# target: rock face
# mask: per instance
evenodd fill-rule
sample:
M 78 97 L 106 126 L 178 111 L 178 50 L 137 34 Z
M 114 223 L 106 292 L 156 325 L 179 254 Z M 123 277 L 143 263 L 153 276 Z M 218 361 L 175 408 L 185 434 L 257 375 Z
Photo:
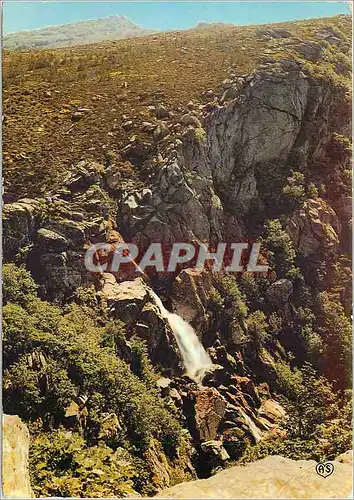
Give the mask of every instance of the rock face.
M 3 467 L 2 474 L 3 482 L 2 486 L 5 497 L 12 498 L 30 498 L 34 497 L 30 484 L 28 466 L 29 442 L 29 433 L 27 427 L 18 416 L 8 415 L 3 415 L 2 454 L 2 463 Z
M 196 424 L 199 431 L 200 439 L 202 441 L 209 441 L 214 440 L 217 436 L 220 423 L 224 416 L 227 403 L 223 397 L 218 392 L 215 388 L 207 388 L 200 390 L 196 398 L 195 408 L 196 416 Z
M 161 315 L 159 310 L 154 300 L 149 293 L 149 289 L 143 278 L 139 277 L 129 281 L 125 281 L 118 283 L 113 275 L 109 273 L 103 273 L 99 280 L 97 295 L 98 300 L 106 307 L 110 310 L 111 315 L 117 319 L 125 322 L 129 339 L 131 335 L 137 335 L 141 338 L 146 341 L 150 358 L 152 362 L 165 367 L 167 375 L 178 374 L 182 372 L 181 360 L 178 348 L 172 332 L 169 326 Z M 129 352 L 129 346 L 122 346 L 124 351 Z
M 172 297 L 173 304 L 177 313 L 186 321 L 199 331 L 207 326 L 208 320 L 205 307 L 208 295 L 212 287 L 212 275 L 206 270 L 199 270 L 195 268 L 189 268 L 181 271 L 173 282 Z
M 290 220 L 288 225 L 287 230 L 293 241 L 295 247 L 305 257 L 313 254 L 321 248 L 326 248 L 326 253 L 335 253 L 339 244 L 340 224 L 338 217 L 332 208 L 324 200 L 319 199 L 315 200 L 308 200 L 301 209 L 296 212 Z
M 167 498 L 254 498 L 290 498 L 348 498 L 352 490 L 352 466 L 346 463 L 333 462 L 335 469 L 331 476 L 324 478 L 318 475 L 315 469 L 316 461 L 297 461 L 277 456 L 271 456 L 259 461 L 242 466 L 233 467 L 218 473 L 210 478 L 177 485 L 159 493 L 156 497 Z
M 297 169 L 306 169 L 316 155 L 317 161 L 325 156 L 324 142 L 330 133 L 326 128 L 331 111 L 334 107 L 334 100 L 325 88 L 307 74 L 304 64 L 300 61 L 285 58 L 273 62 L 242 77 L 232 76 L 225 81 L 213 105 L 205 105 L 203 119 L 203 134 L 199 135 L 189 126 L 173 143 L 159 164 L 159 171 L 149 199 L 144 198 L 141 190 L 135 191 L 136 206 L 129 203 L 132 193 L 126 197 L 123 206 L 125 224 L 131 228 L 137 242 L 159 241 L 169 243 L 176 241 L 205 241 L 212 245 L 220 241 L 239 241 L 246 235 L 241 216 L 249 210 L 254 202 L 262 197 L 270 166 L 271 170 L 287 179 L 294 167 L 294 158 Z M 326 240 L 335 252 L 338 242 L 338 219 L 329 205 L 323 199 L 310 200 L 289 223 L 289 231 L 305 256 L 312 253 Z M 299 48 L 305 58 L 317 54 L 318 45 L 305 42 Z M 188 119 L 184 115 L 183 122 L 189 123 Z M 281 39 L 283 34 L 276 33 Z

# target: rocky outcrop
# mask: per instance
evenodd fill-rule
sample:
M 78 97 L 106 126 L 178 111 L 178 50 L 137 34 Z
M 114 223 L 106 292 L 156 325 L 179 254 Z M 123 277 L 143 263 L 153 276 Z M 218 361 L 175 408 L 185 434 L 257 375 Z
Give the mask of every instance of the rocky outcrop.
M 18 416 L 10 415 L 3 415 L 2 450 L 2 490 L 5 496 L 9 498 L 30 498 L 34 497 L 30 484 L 28 465 L 29 445 L 30 439 L 28 429 Z
M 307 461 L 303 460 L 297 461 L 277 456 L 271 456 L 259 461 L 242 466 L 236 466 L 218 473 L 210 478 L 177 485 L 167 490 L 160 492 L 156 497 L 165 498 L 253 498 L 345 498 L 350 496 L 352 489 L 352 468 L 350 464 L 333 461 L 334 471 L 332 475 L 325 478 L 317 474 L 315 461 Z
M 327 254 L 334 254 L 338 248 L 339 242 L 339 236 L 341 227 L 338 217 L 332 208 L 322 199 L 308 200 L 291 218 L 287 226 L 287 231 L 293 241 L 295 247 L 299 253 L 306 257 L 314 254 L 324 247 Z
M 208 441 L 215 440 L 218 434 L 219 426 L 224 416 L 227 403 L 215 388 L 206 388 L 199 391 L 196 397 L 195 405 L 196 425 L 199 432 L 200 441 Z
M 181 360 L 177 345 L 172 332 L 169 326 L 161 315 L 159 309 L 154 300 L 150 295 L 148 286 L 142 277 L 135 278 L 134 280 L 117 283 L 113 274 L 107 273 L 103 273 L 100 277 L 97 284 L 98 290 L 96 295 L 103 308 L 109 311 L 110 316 L 125 322 L 128 340 L 133 336 L 136 335 L 146 341 L 150 358 L 152 362 L 165 368 L 167 375 L 179 375 L 182 371 Z M 123 351 L 129 351 L 129 346 L 122 346 Z
M 288 300 L 293 291 L 293 285 L 291 281 L 287 279 L 280 279 L 270 285 L 266 292 L 267 297 L 269 301 L 276 305 L 284 305 Z
M 30 245 L 31 245 L 36 227 L 36 215 L 39 209 L 40 204 L 38 200 L 28 199 L 22 199 L 17 202 L 5 205 L 3 211 L 3 237 L 4 259 L 7 260 L 13 260 L 18 252 L 22 249 Z
M 315 157 L 318 162 L 325 154 L 324 142 L 331 132 L 327 128 L 328 118 L 335 101 L 331 93 L 308 74 L 305 63 L 301 59 L 285 58 L 273 59 L 249 74 L 240 76 L 232 72 L 224 82 L 212 106 L 205 105 L 201 121 L 202 129 L 187 128 L 178 138 L 171 137 L 171 144 L 164 152 L 156 166 L 158 173 L 148 197 L 144 196 L 142 190 L 127 194 L 123 203 L 123 224 L 130 228 L 135 241 L 145 245 L 152 240 L 167 243 L 178 241 L 205 241 L 212 245 L 219 241 L 240 241 L 244 236 L 245 230 L 241 215 L 248 212 L 255 200 L 262 200 L 268 191 L 265 187 L 270 166 L 273 174 L 283 178 L 284 186 L 295 165 L 297 170 L 305 170 Z M 310 200 L 289 223 L 289 231 L 303 253 L 315 252 L 321 242 L 328 242 L 334 252 L 338 241 L 338 221 L 329 205 L 323 199 Z M 312 59 L 321 47 L 317 42 L 306 42 L 298 44 L 298 49 L 304 59 Z M 298 233 L 304 234 L 300 243 L 297 239 Z M 266 206 L 270 200 L 264 199 Z
M 206 270 L 200 270 L 196 268 L 189 268 L 181 271 L 174 280 L 171 297 L 176 312 L 186 321 L 192 324 L 199 332 L 206 328 L 208 324 L 208 317 L 206 309 L 206 305 L 210 291 L 212 287 L 212 276 L 210 272 Z

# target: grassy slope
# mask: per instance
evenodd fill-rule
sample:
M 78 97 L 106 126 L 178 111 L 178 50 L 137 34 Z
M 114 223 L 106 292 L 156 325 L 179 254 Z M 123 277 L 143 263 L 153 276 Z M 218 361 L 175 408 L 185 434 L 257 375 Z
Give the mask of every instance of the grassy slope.
M 274 52 L 279 56 L 292 56 L 292 44 L 302 39 L 314 39 L 314 32 L 323 26 L 333 26 L 350 36 L 350 17 L 334 17 L 273 25 L 291 30 L 294 38 L 265 41 L 259 35 L 260 26 L 235 27 L 231 26 L 214 26 L 186 31 L 163 33 L 147 37 L 48 51 L 15 53 L 5 52 L 3 70 L 4 87 L 3 104 L 5 117 L 4 138 L 4 155 L 5 189 L 10 199 L 20 196 L 34 196 L 45 192 L 57 183 L 70 166 L 82 159 L 93 158 L 103 163 L 107 151 L 119 152 L 137 130 L 125 131 L 121 124 L 131 118 L 138 126 L 143 120 L 152 121 L 152 115 L 147 106 L 163 103 L 175 113 L 175 120 L 183 113 L 189 100 L 201 101 L 201 92 L 207 89 L 216 90 L 232 66 L 239 75 L 250 72 L 263 58 Z M 81 120 L 73 125 L 72 114 L 79 106 L 90 109 Z M 152 142 L 151 134 L 138 131 L 140 139 Z

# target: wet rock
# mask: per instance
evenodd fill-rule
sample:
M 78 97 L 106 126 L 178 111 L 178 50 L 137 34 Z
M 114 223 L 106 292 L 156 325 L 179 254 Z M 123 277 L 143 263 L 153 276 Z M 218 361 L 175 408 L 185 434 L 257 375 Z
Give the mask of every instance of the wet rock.
M 271 285 L 269 287 L 266 292 L 266 295 L 269 301 L 276 305 L 281 305 L 287 303 L 290 296 L 293 292 L 293 285 L 291 281 L 286 279 L 280 279 L 275 282 Z
M 162 317 L 158 308 L 152 300 L 145 282 L 143 278 L 138 277 L 130 281 L 125 281 L 118 283 L 113 275 L 109 273 L 103 273 L 100 277 L 98 285 L 99 289 L 96 294 L 101 304 L 109 310 L 111 315 L 125 322 L 128 329 L 134 328 L 135 333 L 146 342 L 149 356 L 153 363 L 165 367 L 165 375 L 170 376 L 180 374 L 182 371 L 180 356 L 177 345 L 172 332 Z M 130 353 L 126 352 L 129 358 Z
M 3 415 L 2 430 L 2 490 L 6 498 L 33 498 L 34 495 L 30 485 L 28 462 L 30 438 L 28 430 L 26 426 L 17 415 Z
M 212 287 L 212 280 L 211 273 L 206 270 L 202 270 L 195 268 L 189 268 L 181 271 L 175 279 L 173 283 L 172 297 L 173 303 L 177 313 L 186 321 L 190 323 L 199 330 L 204 326 L 205 327 L 207 323 L 206 311 L 205 307 L 208 299 L 208 295 Z

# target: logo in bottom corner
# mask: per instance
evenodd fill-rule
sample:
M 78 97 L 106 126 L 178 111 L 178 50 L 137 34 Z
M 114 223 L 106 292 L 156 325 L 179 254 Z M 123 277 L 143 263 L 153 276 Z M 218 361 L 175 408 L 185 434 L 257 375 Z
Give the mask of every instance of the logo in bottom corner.
M 317 474 L 325 478 L 329 476 L 333 473 L 335 468 L 332 462 L 320 462 L 316 464 L 316 466 L 315 471 L 316 469 Z

